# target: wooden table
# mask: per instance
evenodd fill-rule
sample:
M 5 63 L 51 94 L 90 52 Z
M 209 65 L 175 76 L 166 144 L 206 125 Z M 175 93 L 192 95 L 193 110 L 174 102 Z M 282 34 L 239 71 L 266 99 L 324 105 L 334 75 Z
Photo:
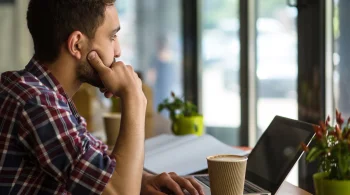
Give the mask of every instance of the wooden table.
M 311 195 L 311 194 L 298 187 L 295 186 L 285 181 L 280 188 L 276 194 L 277 195 Z M 104 191 L 103 195 L 115 195 L 116 193 L 113 183 L 117 181 L 113 181 L 113 177 L 112 177 L 111 181 L 108 183 Z
M 280 188 L 276 194 L 277 195 L 311 195 L 311 194 L 298 187 L 295 186 L 285 181 Z
M 279 189 L 276 193 L 275 195 L 313 195 L 308 192 L 286 181 L 284 181 Z M 192 176 L 199 176 L 208 175 L 206 174 L 197 174 L 195 175 Z

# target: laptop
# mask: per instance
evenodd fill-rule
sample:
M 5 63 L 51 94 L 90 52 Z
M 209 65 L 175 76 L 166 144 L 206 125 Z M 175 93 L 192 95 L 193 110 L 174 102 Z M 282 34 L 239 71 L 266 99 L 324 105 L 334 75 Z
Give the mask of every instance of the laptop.
M 280 116 L 276 116 L 263 134 L 254 148 L 248 157 L 245 182 L 244 191 L 244 195 L 272 195 L 276 193 L 290 171 L 298 160 L 302 156 L 303 152 L 300 146 L 302 142 L 309 145 L 314 135 L 313 125 L 303 122 L 286 118 Z M 209 175 L 204 175 L 202 176 L 195 176 L 195 179 L 202 185 L 206 195 L 211 195 L 210 190 Z

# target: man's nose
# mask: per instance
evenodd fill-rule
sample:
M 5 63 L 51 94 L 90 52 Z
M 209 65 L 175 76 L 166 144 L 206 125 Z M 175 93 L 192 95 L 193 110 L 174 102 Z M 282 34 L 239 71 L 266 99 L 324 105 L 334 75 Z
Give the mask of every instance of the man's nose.
M 121 55 L 121 50 L 120 45 L 118 40 L 115 42 L 114 51 L 115 58 L 119 58 Z

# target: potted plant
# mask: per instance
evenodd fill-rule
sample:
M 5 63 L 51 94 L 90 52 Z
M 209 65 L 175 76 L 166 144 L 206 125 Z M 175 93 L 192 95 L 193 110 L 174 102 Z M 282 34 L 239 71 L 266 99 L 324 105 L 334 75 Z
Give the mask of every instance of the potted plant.
M 203 115 L 198 114 L 198 110 L 196 105 L 195 105 L 189 101 L 185 101 L 181 98 L 177 97 L 174 92 L 171 92 L 171 101 L 168 97 L 161 103 L 158 106 L 158 113 L 165 109 L 169 111 L 169 116 L 172 122 L 171 128 L 173 133 L 176 135 L 195 134 L 199 136 L 203 135 Z
M 302 146 L 307 153 L 306 159 L 309 163 L 317 160 L 319 164 L 319 172 L 313 175 L 315 189 L 317 195 L 341 195 L 350 194 L 350 117 L 346 124 L 344 124 L 344 120 L 340 112 L 336 111 L 336 124 L 332 126 L 330 124 L 330 117 L 328 116 L 325 122 L 321 122 L 319 126 L 314 127 L 315 132 L 314 145 L 309 148 L 303 143 Z

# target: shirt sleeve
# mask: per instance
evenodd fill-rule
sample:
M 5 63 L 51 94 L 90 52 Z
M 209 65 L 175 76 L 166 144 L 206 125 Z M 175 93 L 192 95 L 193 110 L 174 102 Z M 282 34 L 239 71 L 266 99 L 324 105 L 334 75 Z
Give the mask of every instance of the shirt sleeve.
M 108 146 L 98 139 L 97 139 L 92 135 L 90 134 L 92 133 L 88 133 L 87 136 L 91 138 L 90 141 L 92 141 L 91 145 L 92 143 L 95 147 L 96 148 L 97 148 L 102 151 L 106 151 L 108 150 Z M 79 120 L 81 120 L 81 125 L 82 123 L 83 127 L 87 129 L 87 125 L 86 120 L 82 117 L 80 115 Z
M 23 108 L 21 121 L 23 132 L 19 134 L 19 139 L 31 153 L 43 171 L 44 171 L 66 187 L 66 190 L 74 194 L 101 194 L 112 175 L 116 165 L 115 159 L 106 153 L 106 146 L 94 138 L 87 132 L 86 127 L 78 122 L 77 118 L 73 115 L 69 106 L 63 97 L 56 94 L 43 94 L 28 101 Z

